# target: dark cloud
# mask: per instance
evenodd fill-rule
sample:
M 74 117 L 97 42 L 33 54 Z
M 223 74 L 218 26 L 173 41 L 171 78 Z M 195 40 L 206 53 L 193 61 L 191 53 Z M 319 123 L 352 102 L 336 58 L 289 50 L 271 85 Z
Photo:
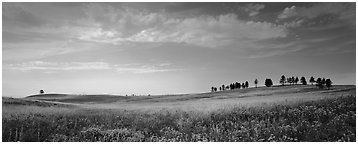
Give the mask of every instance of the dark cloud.
M 7 27 L 11 27 L 15 25 L 23 27 L 35 27 L 40 26 L 46 23 L 47 22 L 43 19 L 32 14 L 31 12 L 27 11 L 23 8 L 22 7 L 12 3 L 3 3 L 3 14 L 2 12 L 3 20 L 3 25 Z

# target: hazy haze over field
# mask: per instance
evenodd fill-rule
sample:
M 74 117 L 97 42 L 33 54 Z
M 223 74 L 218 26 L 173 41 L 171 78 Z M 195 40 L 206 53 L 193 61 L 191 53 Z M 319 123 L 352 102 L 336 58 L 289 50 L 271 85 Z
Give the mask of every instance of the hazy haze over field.
M 334 84 L 355 84 L 356 75 L 355 68 L 356 26 L 355 3 L 2 3 L 3 20 L 2 59 L 2 84 L 3 96 L 17 96 L 21 97 L 37 93 L 41 88 L 49 93 L 124 94 L 162 94 L 207 92 L 213 86 L 235 82 L 249 81 L 252 87 L 255 78 L 259 79 L 259 85 L 263 85 L 264 78 L 271 78 L 274 84 L 278 84 L 279 77 L 283 74 L 287 76 L 305 76 L 308 81 L 309 76 L 331 78 Z

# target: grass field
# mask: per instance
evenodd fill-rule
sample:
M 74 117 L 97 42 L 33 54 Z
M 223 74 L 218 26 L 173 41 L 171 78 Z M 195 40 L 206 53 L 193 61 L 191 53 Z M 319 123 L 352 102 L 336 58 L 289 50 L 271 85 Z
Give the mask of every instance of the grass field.
M 324 90 L 311 86 L 298 86 L 273 87 L 269 88 L 263 87 L 211 93 L 176 95 L 126 97 L 109 95 L 71 95 L 55 94 L 31 96 L 23 99 L 3 98 L 2 141 L 356 141 L 356 103 L 355 86 L 345 85 L 335 86 L 330 90 Z

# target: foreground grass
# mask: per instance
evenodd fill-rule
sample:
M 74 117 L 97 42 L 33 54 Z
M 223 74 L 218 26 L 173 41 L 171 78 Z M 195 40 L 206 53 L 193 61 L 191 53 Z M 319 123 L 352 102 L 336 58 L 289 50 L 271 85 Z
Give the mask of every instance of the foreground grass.
M 163 111 L 147 114 L 142 112 L 128 111 L 93 110 L 57 108 L 53 112 L 51 108 L 46 108 L 42 111 L 38 109 L 35 111 L 28 110 L 23 112 L 5 112 L 3 106 L 2 135 L 3 141 L 115 141 L 228 141 L 334 141 L 356 141 L 356 100 L 355 96 L 346 96 L 337 98 L 291 105 L 275 105 L 267 107 L 235 108 L 228 110 L 220 110 L 206 114 L 198 112 L 189 112 L 179 111 L 173 112 Z

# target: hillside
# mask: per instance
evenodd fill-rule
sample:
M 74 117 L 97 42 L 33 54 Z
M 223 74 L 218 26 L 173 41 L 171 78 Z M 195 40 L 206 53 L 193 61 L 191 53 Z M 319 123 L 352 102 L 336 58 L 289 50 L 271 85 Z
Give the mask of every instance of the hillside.
M 65 107 L 69 106 L 68 104 L 52 102 L 50 101 L 44 101 L 34 100 L 26 99 L 14 98 L 6 97 L 2 97 L 2 106 L 9 106 L 9 105 L 13 106 L 17 105 L 26 106 L 31 106 L 48 107 L 56 106 L 61 107 Z
M 25 99 L 34 100 L 51 101 L 69 103 L 108 103 L 117 101 L 125 99 L 128 99 L 128 97 L 112 95 L 80 95 L 62 94 L 41 94 L 39 95 L 32 95 L 25 98 Z
M 203 93 L 193 94 L 171 95 L 143 96 L 130 96 L 100 95 L 76 95 L 54 94 L 35 95 L 27 97 L 24 99 L 33 100 L 50 101 L 54 102 L 69 103 L 78 105 L 82 107 L 91 108 L 117 109 L 140 110 L 156 110 L 165 109 L 198 110 L 208 110 L 237 105 L 246 106 L 251 106 L 274 103 L 294 103 L 306 101 L 312 101 L 340 96 L 355 95 L 355 85 L 336 85 L 329 90 L 327 89 L 318 89 L 317 87 L 309 85 L 304 86 L 302 85 L 295 85 L 293 86 L 286 86 L 264 87 L 231 90 L 216 92 Z

